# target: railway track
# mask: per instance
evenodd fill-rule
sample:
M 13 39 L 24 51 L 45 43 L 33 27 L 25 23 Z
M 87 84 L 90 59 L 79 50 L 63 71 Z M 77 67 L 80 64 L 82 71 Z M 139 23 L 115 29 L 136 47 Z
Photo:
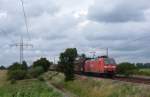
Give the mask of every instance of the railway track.
M 117 76 L 111 79 L 114 80 L 115 80 L 127 82 L 138 83 L 150 85 L 150 79 L 146 78 L 136 77 L 121 77 Z
M 81 74 L 83 75 L 77 74 L 81 77 L 89 77 L 98 78 L 109 79 L 113 80 L 126 82 L 137 83 L 143 84 L 150 85 L 150 78 L 134 77 L 126 77 L 116 76 L 112 78 L 108 78 L 107 76 L 107 78 L 103 76 L 94 76 L 96 75 L 93 76 L 89 75 L 91 76 L 87 75 L 85 75 Z

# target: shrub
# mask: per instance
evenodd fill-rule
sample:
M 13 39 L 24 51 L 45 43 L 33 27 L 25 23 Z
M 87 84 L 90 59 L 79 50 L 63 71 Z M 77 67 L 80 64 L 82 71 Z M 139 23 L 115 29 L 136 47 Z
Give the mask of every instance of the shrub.
M 28 70 L 28 66 L 25 60 L 24 62 L 23 60 L 21 68 L 24 70 Z
M 10 80 L 14 79 L 12 80 L 21 80 L 25 78 L 26 78 L 27 71 L 26 68 L 23 67 L 25 66 L 19 63 L 16 62 L 14 63 L 10 66 L 8 67 L 8 71 L 7 76 L 8 74 L 8 79 Z
M 17 80 L 21 80 L 25 78 L 26 77 L 26 73 L 28 73 L 24 70 L 12 70 L 8 71 L 8 72 L 7 76 L 8 74 L 8 79 L 12 80 L 11 79 Z
M 7 68 L 4 66 L 0 66 L 0 70 L 5 70 Z
M 11 79 L 10 84 L 15 84 L 16 82 L 16 80 L 15 79 Z
M 39 75 L 38 80 L 43 81 L 44 81 L 44 79 L 41 75 L 40 77 Z
M 43 67 L 44 71 L 47 71 L 49 68 L 51 64 L 52 66 L 52 62 L 50 62 L 45 58 L 40 58 L 40 59 L 34 62 L 33 63 L 33 67 L 39 67 L 39 66 Z
M 34 67 L 32 68 L 28 71 L 30 76 L 34 78 L 38 77 L 39 76 L 43 73 L 44 73 L 44 71 L 43 67 L 39 66 L 38 67 Z
M 21 64 L 16 62 L 14 63 L 10 66 L 8 68 L 9 71 L 18 70 L 19 70 L 23 69 Z
M 126 63 L 120 63 L 117 68 L 117 72 L 118 74 L 122 74 L 126 76 L 129 76 L 133 74 L 134 72 L 138 71 L 138 68 L 133 64 L 125 62 Z

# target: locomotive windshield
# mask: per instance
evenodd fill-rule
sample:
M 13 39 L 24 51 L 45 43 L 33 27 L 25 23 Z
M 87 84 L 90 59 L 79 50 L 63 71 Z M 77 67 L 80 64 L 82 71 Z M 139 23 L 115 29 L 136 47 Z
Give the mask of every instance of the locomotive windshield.
M 116 64 L 115 60 L 112 58 L 106 58 L 104 59 L 105 63 L 106 64 Z

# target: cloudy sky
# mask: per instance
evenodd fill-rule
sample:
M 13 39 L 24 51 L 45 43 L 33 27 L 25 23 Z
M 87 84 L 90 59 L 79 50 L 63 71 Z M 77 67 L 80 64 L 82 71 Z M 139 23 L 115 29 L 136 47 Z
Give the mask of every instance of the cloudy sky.
M 130 62 L 150 62 L 150 43 L 149 45 L 150 37 L 150 0 L 23 0 L 28 22 L 29 33 L 26 32 L 22 8 L 20 0 L 0 0 L 0 65 L 9 66 L 12 62 L 19 61 L 19 48 L 9 46 L 20 41 L 20 36 L 24 36 L 24 42 L 32 44 L 35 46 L 33 48 L 29 47 L 24 49 L 25 59 L 30 63 L 36 59 L 42 57 L 46 57 L 51 61 L 54 57 L 58 58 L 60 52 L 64 51 L 64 49 L 70 47 L 75 47 L 79 49 L 79 53 L 85 53 L 89 56 L 91 56 L 90 51 L 97 51 L 96 55 L 106 54 L 106 50 L 102 48 L 109 48 L 109 55 L 115 58 L 117 62 L 129 61 Z

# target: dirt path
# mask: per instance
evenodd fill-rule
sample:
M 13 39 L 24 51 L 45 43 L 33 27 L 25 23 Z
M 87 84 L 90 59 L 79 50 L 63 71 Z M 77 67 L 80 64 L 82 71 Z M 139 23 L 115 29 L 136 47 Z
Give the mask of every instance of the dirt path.
M 51 79 L 56 76 L 60 74 L 57 72 L 54 73 L 50 74 L 45 74 L 44 81 L 45 79 L 46 84 L 50 87 L 51 87 L 56 91 L 60 93 L 65 97 L 79 97 L 77 96 L 69 91 L 68 91 L 62 86 L 55 84 L 52 83 L 48 80 Z

